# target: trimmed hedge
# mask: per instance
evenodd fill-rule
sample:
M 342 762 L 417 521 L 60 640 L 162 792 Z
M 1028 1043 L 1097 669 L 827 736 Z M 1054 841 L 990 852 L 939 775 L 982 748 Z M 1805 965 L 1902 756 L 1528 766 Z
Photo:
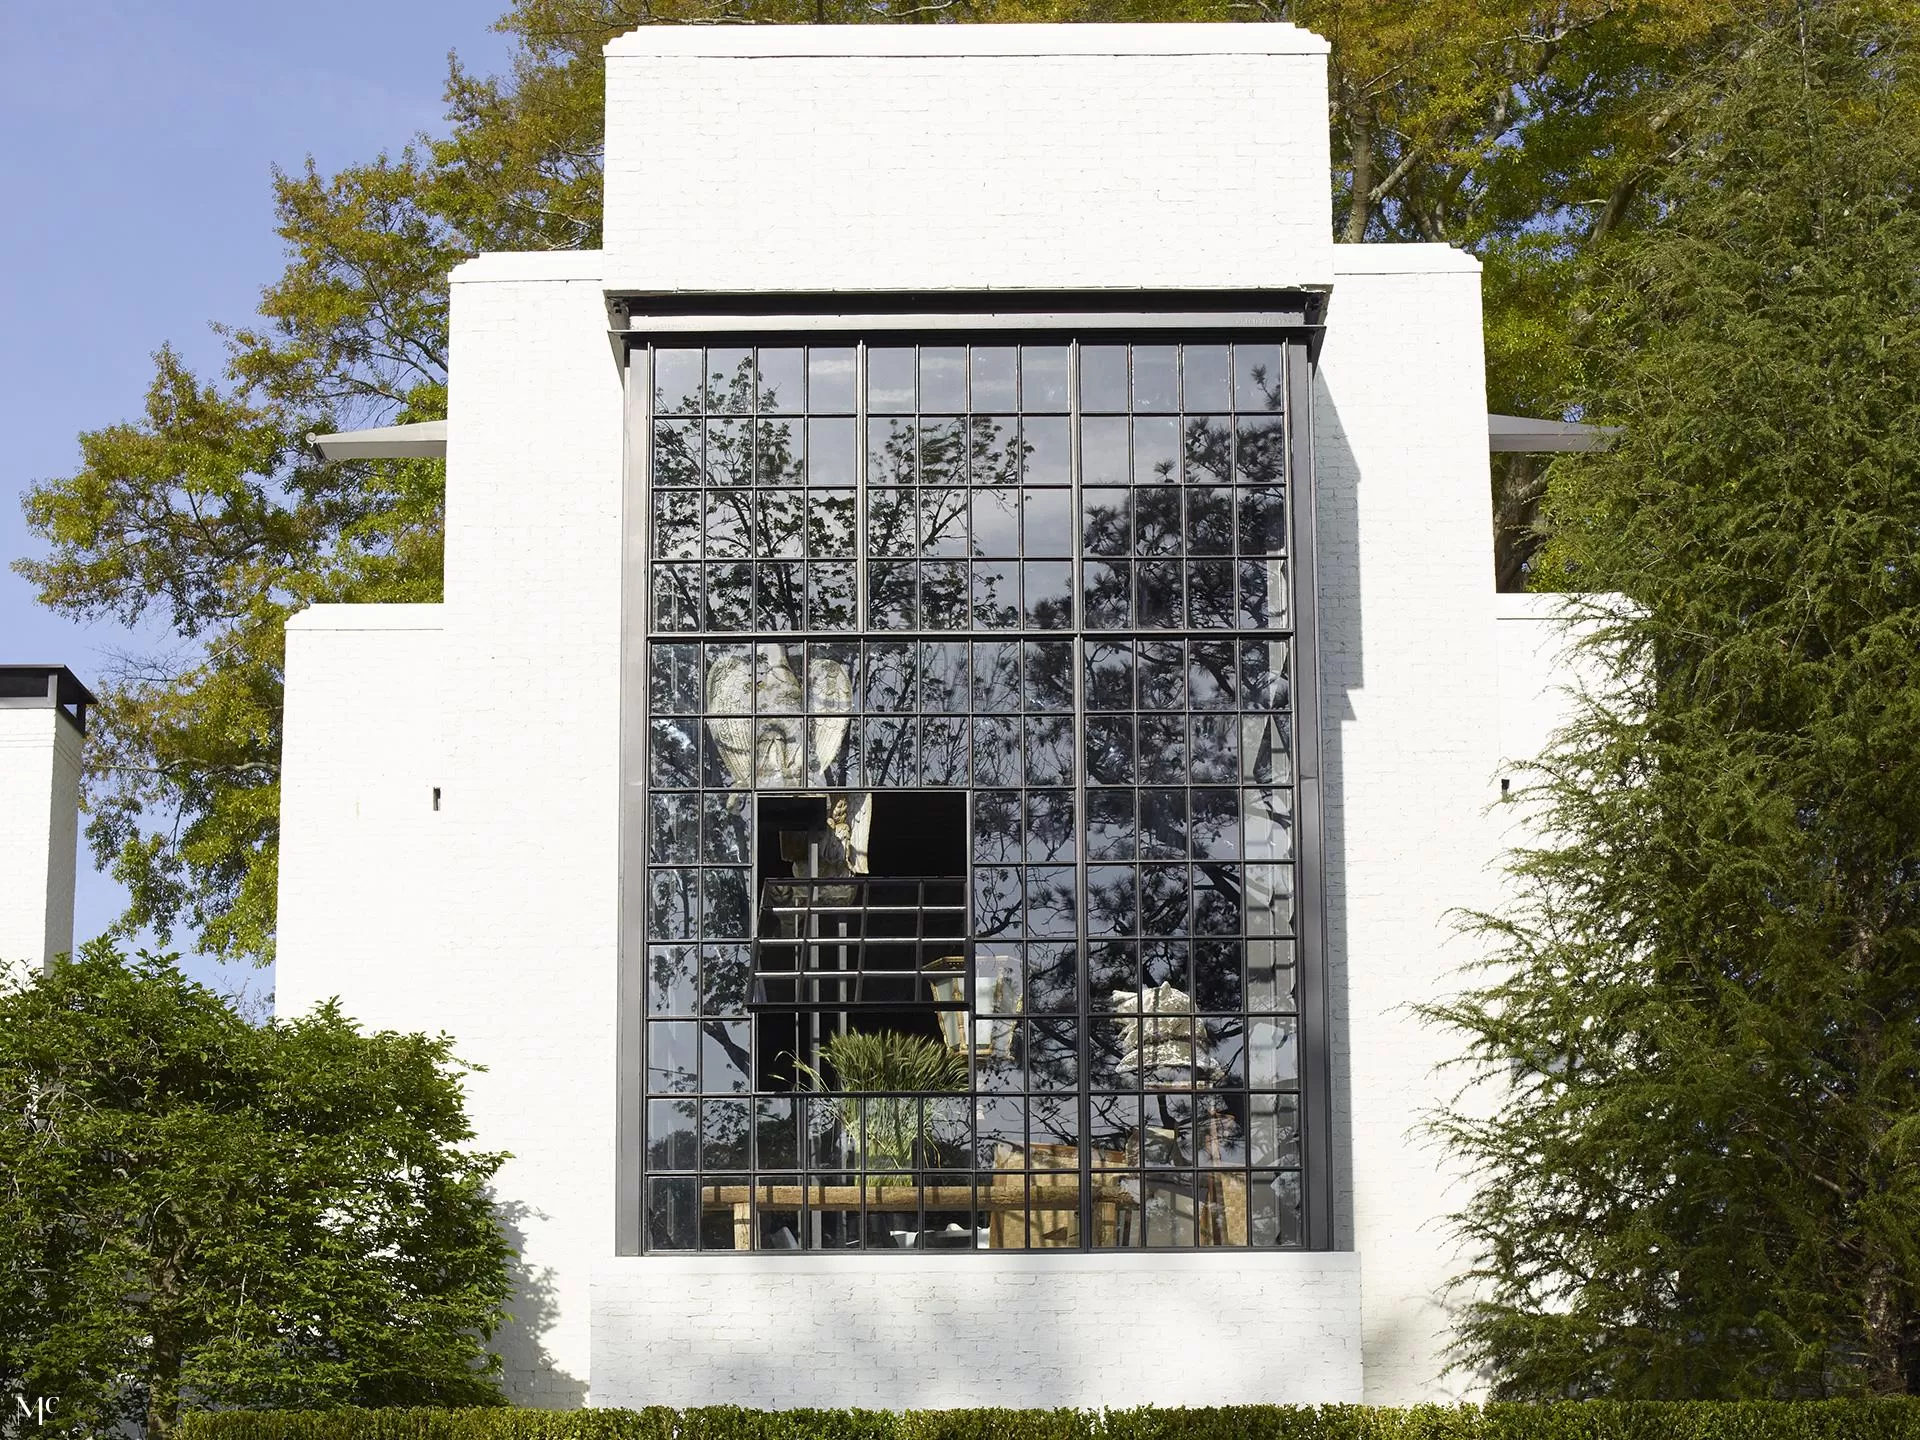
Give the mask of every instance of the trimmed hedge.
M 1568 1402 L 1536 1405 L 1496 1404 L 1483 1407 L 1254 1406 L 1106 1411 L 981 1409 L 911 1411 L 694 1409 L 362 1409 L 196 1412 L 182 1416 L 178 1440 L 1920 1440 L 1920 1398 L 1805 1402 Z

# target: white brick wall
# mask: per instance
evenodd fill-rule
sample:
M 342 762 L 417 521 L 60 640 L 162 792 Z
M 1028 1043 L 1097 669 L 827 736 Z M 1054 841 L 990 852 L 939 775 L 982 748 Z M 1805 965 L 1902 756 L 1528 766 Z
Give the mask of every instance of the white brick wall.
M 774 1408 L 857 1405 L 871 1408 L 1024 1407 L 1356 1402 L 1361 1396 L 1360 1353 L 1352 1322 L 1360 1295 L 1360 1258 L 1337 1254 L 1058 1256 L 983 1254 L 962 1257 L 904 1253 L 872 1256 L 795 1256 L 773 1261 L 663 1257 L 603 1262 L 595 1270 L 594 1401 L 610 1405 L 733 1403 Z
M 314 605 L 287 625 L 282 782 L 279 929 L 275 976 L 276 1012 L 295 1016 L 336 995 L 350 1015 L 373 1028 L 431 1029 L 445 977 L 442 920 L 444 822 L 433 809 L 432 790 L 443 781 L 443 607 L 416 605 Z
M 459 1037 L 461 1054 L 490 1068 L 469 1082 L 476 1124 L 487 1143 L 515 1154 L 496 1182 L 523 1258 L 516 1327 L 504 1340 L 511 1394 L 525 1404 L 578 1405 L 587 1394 L 590 1265 L 613 1252 L 621 530 L 623 385 L 611 348 L 597 254 L 483 258 L 454 272 L 447 559 L 446 775 L 442 817 L 447 823 L 446 966 L 436 1023 Z
M 72 946 L 76 868 L 78 790 L 82 741 L 74 725 L 51 706 L 43 708 L 0 708 L 0 960 L 38 970 Z
M 1335 1025 L 1336 1131 L 1345 1130 L 1347 1227 L 1338 1239 L 1363 1258 L 1366 1399 L 1389 1404 L 1444 1398 L 1464 1382 L 1441 1380 L 1446 1321 L 1439 1292 L 1454 1268 L 1441 1219 L 1458 1197 L 1451 1168 L 1416 1133 L 1421 1114 L 1448 1091 L 1434 1067 L 1450 1054 L 1448 1038 L 1421 1025 L 1407 1007 L 1447 992 L 1470 947 L 1453 935 L 1448 913 L 1489 899 L 1497 832 L 1485 809 L 1496 793 L 1497 688 L 1478 264 L 1441 246 L 1336 247 L 1337 271 L 1316 407 L 1330 944 Z
M 1324 286 L 1332 275 L 1324 40 L 1288 24 L 1211 25 L 646 27 L 608 45 L 606 252 L 609 284 L 643 290 L 790 291 L 974 288 Z

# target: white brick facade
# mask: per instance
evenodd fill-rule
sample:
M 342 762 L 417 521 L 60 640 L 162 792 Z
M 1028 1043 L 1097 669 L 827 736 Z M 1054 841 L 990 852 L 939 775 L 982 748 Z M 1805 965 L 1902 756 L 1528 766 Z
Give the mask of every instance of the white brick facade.
M 488 1068 L 468 1083 L 481 1144 L 514 1152 L 497 1185 L 523 1263 L 515 1325 L 504 1341 L 511 1394 L 531 1404 L 1117 1404 L 1436 1399 L 1459 1387 L 1442 1379 L 1451 1174 L 1412 1134 L 1448 1049 L 1406 1007 L 1445 991 L 1463 951 L 1447 916 L 1492 894 L 1502 669 L 1496 657 L 1477 264 L 1446 248 L 1331 245 L 1323 42 L 1290 26 L 653 28 L 610 46 L 606 252 L 483 257 L 455 271 L 445 605 L 314 610 L 289 627 L 279 1007 L 293 1013 L 330 994 L 366 1023 L 451 1032 L 462 1057 Z M 1335 1119 L 1336 1251 L 1328 1254 L 615 1257 L 623 541 L 624 442 L 622 377 L 606 334 L 610 295 L 674 292 L 1233 289 L 1332 289 L 1315 409 Z
M 1279 1395 L 1300 1403 L 1356 1403 L 1361 1397 L 1361 1355 L 1352 1320 L 1359 1299 L 1360 1261 L 1352 1254 L 1241 1254 L 1235 1255 L 972 1255 L 959 1264 L 939 1255 L 800 1256 L 779 1264 L 743 1266 L 727 1257 L 626 1259 L 601 1263 L 594 1278 L 596 1402 L 610 1405 L 740 1403 L 784 1408 L 857 1404 L 869 1408 L 1200 1406 L 1265 1402 Z
M 697 27 L 639 30 L 608 46 L 606 253 L 609 285 L 647 291 L 773 291 L 1325 286 L 1332 276 L 1324 40 L 1287 24 L 1196 25 Z

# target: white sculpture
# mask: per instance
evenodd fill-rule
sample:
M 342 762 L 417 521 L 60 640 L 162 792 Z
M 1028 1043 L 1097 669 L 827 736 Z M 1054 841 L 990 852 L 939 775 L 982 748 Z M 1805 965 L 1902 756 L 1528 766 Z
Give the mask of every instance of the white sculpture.
M 747 791 L 757 784 L 764 789 L 796 789 L 821 782 L 848 742 L 854 698 L 851 674 L 843 664 L 821 657 L 812 663 L 814 716 L 803 715 L 804 690 L 781 645 L 769 643 L 756 646 L 751 656 L 727 655 L 709 667 L 706 684 L 707 727 L 733 785 Z M 855 791 L 827 795 L 828 827 L 836 842 L 821 853 L 818 874 L 867 874 L 871 792 Z

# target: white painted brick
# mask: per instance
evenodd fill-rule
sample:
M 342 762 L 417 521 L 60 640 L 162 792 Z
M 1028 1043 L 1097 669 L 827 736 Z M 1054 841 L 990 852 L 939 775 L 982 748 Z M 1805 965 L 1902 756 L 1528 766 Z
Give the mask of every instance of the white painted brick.
M 36 973 L 72 947 L 78 835 L 78 801 L 82 740 L 75 726 L 53 706 L 0 707 L 0 960 Z

